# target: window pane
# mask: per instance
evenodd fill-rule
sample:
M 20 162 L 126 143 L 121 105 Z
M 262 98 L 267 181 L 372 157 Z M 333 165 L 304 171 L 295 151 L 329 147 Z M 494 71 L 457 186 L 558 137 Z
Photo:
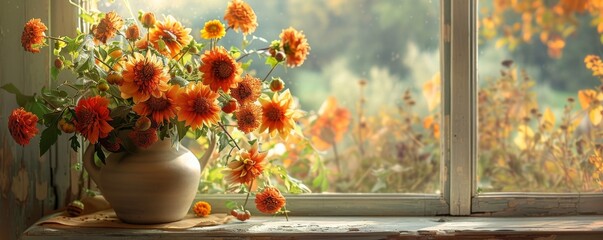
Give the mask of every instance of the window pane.
M 301 67 L 291 69 L 277 68 L 272 75 L 281 77 L 307 114 L 299 122 L 305 138 L 291 135 L 286 142 L 276 138 L 262 146 L 266 151 L 270 148 L 270 158 L 276 164 L 283 165 L 294 178 L 300 180 L 314 192 L 439 193 L 440 84 L 439 71 L 439 0 L 384 0 L 380 1 L 366 0 L 293 0 L 289 1 L 273 0 L 247 1 L 257 14 L 259 24 L 253 35 L 246 38 L 250 43 L 248 50 L 267 47 L 270 41 L 277 39 L 282 30 L 291 26 L 304 32 L 311 47 L 310 55 Z M 132 11 L 142 10 L 161 15 L 173 15 L 187 27 L 192 29 L 191 33 L 198 42 L 208 43 L 201 39 L 199 33 L 205 21 L 222 18 L 228 2 L 223 0 L 145 1 L 130 0 Z M 223 192 L 227 187 L 222 180 L 221 168 L 225 165 L 215 158 L 204 171 L 200 191 L 205 192 Z M 126 18 L 132 16 L 122 1 L 102 2 L 97 3 L 100 11 L 114 10 Z M 262 79 L 270 70 L 264 59 L 254 58 L 249 70 Z M 241 48 L 243 36 L 229 29 L 226 37 L 217 44 Z M 204 140 L 190 141 L 190 149 L 200 150 Z M 231 149 L 227 147 L 220 154 L 227 154 Z M 266 43 L 254 36 L 267 39 Z
M 585 192 L 602 191 L 600 176 L 603 170 L 601 156 L 602 104 L 603 96 L 601 90 L 601 63 L 597 58 L 602 54 L 603 6 L 600 1 L 583 0 L 579 1 L 553 0 L 507 1 L 479 0 L 479 85 L 478 102 L 479 136 L 478 191 L 565 192 Z

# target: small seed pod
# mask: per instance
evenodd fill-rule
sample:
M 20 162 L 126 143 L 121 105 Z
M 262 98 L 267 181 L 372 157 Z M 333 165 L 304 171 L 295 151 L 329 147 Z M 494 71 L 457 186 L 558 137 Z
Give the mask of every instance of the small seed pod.
M 107 82 L 110 84 L 117 85 L 121 85 L 123 82 L 123 78 L 119 73 L 111 72 L 107 77 Z
M 66 211 L 69 216 L 74 217 L 81 215 L 84 209 L 84 205 L 81 201 L 77 200 L 75 200 L 68 204 Z
M 230 113 L 234 112 L 237 108 L 237 104 L 236 100 L 232 99 L 225 103 L 223 107 L 222 106 L 222 111 L 226 113 Z
M 277 61 L 280 62 L 284 61 L 286 58 L 286 56 L 284 52 L 280 51 L 278 52 L 277 52 L 275 56 L 274 56 Z
M 104 91 L 102 92 L 109 90 L 109 85 L 107 81 L 105 80 L 100 80 L 97 85 L 97 89 L 100 91 Z
M 63 67 L 63 61 L 61 59 L 57 58 L 54 61 L 54 66 L 58 69 L 62 69 Z
M 135 123 L 134 130 L 139 131 L 144 131 L 148 130 L 151 126 L 151 121 L 148 117 L 144 116 L 141 116 Z
M 279 78 L 273 78 L 273 79 L 270 83 L 270 87 L 271 91 L 276 92 L 283 90 L 285 86 L 285 84 L 283 80 Z

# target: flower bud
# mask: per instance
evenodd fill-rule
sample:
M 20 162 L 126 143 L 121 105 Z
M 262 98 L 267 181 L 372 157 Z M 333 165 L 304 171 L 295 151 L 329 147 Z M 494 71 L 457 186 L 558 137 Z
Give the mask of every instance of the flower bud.
M 126 39 L 130 41 L 136 41 L 140 36 L 140 34 L 138 26 L 136 24 L 132 24 L 134 25 L 129 26 L 126 31 Z
M 286 58 L 286 56 L 284 52 L 280 51 L 278 51 L 275 56 L 274 56 L 277 61 L 280 62 L 284 61 Z
M 226 113 L 230 113 L 234 112 L 237 108 L 237 104 L 236 100 L 232 99 L 225 103 L 223 107 L 222 106 L 222 111 Z
M 193 69 L 192 65 L 188 64 L 184 66 L 186 67 L 185 68 L 186 72 L 190 74 L 191 72 L 192 74 Z
M 57 58 L 54 60 L 54 64 L 55 68 L 60 69 L 64 68 L 63 67 L 63 61 L 61 59 Z
M 121 57 L 123 54 L 122 50 L 116 49 L 118 50 L 115 50 L 110 53 L 109 52 L 109 56 L 110 56 L 115 59 Z
M 271 91 L 276 92 L 283 90 L 285 86 L 285 83 L 279 78 L 273 78 L 273 79 L 270 84 L 270 87 Z
M 134 128 L 134 130 L 139 131 L 144 131 L 148 130 L 151 126 L 151 122 L 149 118 L 145 116 L 141 116 L 135 123 Z
M 103 92 L 109 90 L 109 85 L 107 81 L 105 80 L 100 80 L 97 85 L 97 88 L 98 90 Z
M 141 20 L 142 24 L 145 28 L 153 28 L 155 24 L 156 21 L 154 13 L 148 12 L 143 15 Z
M 58 126 L 60 130 L 66 133 L 71 133 L 75 132 L 75 127 L 73 123 L 67 121 L 67 120 L 63 118 L 59 120 Z
M 110 84 L 117 85 L 121 85 L 123 82 L 123 76 L 122 78 L 121 74 L 115 72 L 111 72 L 107 77 L 107 82 Z

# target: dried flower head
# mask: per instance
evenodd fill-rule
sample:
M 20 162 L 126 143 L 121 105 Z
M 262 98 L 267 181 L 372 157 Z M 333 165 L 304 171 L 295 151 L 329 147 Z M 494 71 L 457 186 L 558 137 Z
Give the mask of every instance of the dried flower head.
M 238 111 L 237 110 L 235 114 L 237 121 L 237 128 L 245 133 L 249 133 L 253 131 L 259 127 L 261 123 L 262 117 L 262 107 L 252 103 L 248 103 L 241 106 Z
M 238 101 L 242 105 L 248 103 L 254 102 L 260 97 L 262 88 L 262 83 L 260 79 L 250 76 L 252 75 L 246 74 L 242 81 L 238 83 L 237 87 L 231 89 L 230 95 Z

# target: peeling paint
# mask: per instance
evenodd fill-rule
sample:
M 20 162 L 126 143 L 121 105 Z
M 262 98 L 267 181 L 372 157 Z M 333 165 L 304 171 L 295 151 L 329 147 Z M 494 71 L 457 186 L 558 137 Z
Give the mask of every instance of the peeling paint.
M 14 195 L 14 196 L 18 202 L 23 203 L 27 200 L 29 185 L 29 177 L 27 172 L 25 168 L 21 168 L 16 176 L 13 177 L 12 182 L 11 190 Z

